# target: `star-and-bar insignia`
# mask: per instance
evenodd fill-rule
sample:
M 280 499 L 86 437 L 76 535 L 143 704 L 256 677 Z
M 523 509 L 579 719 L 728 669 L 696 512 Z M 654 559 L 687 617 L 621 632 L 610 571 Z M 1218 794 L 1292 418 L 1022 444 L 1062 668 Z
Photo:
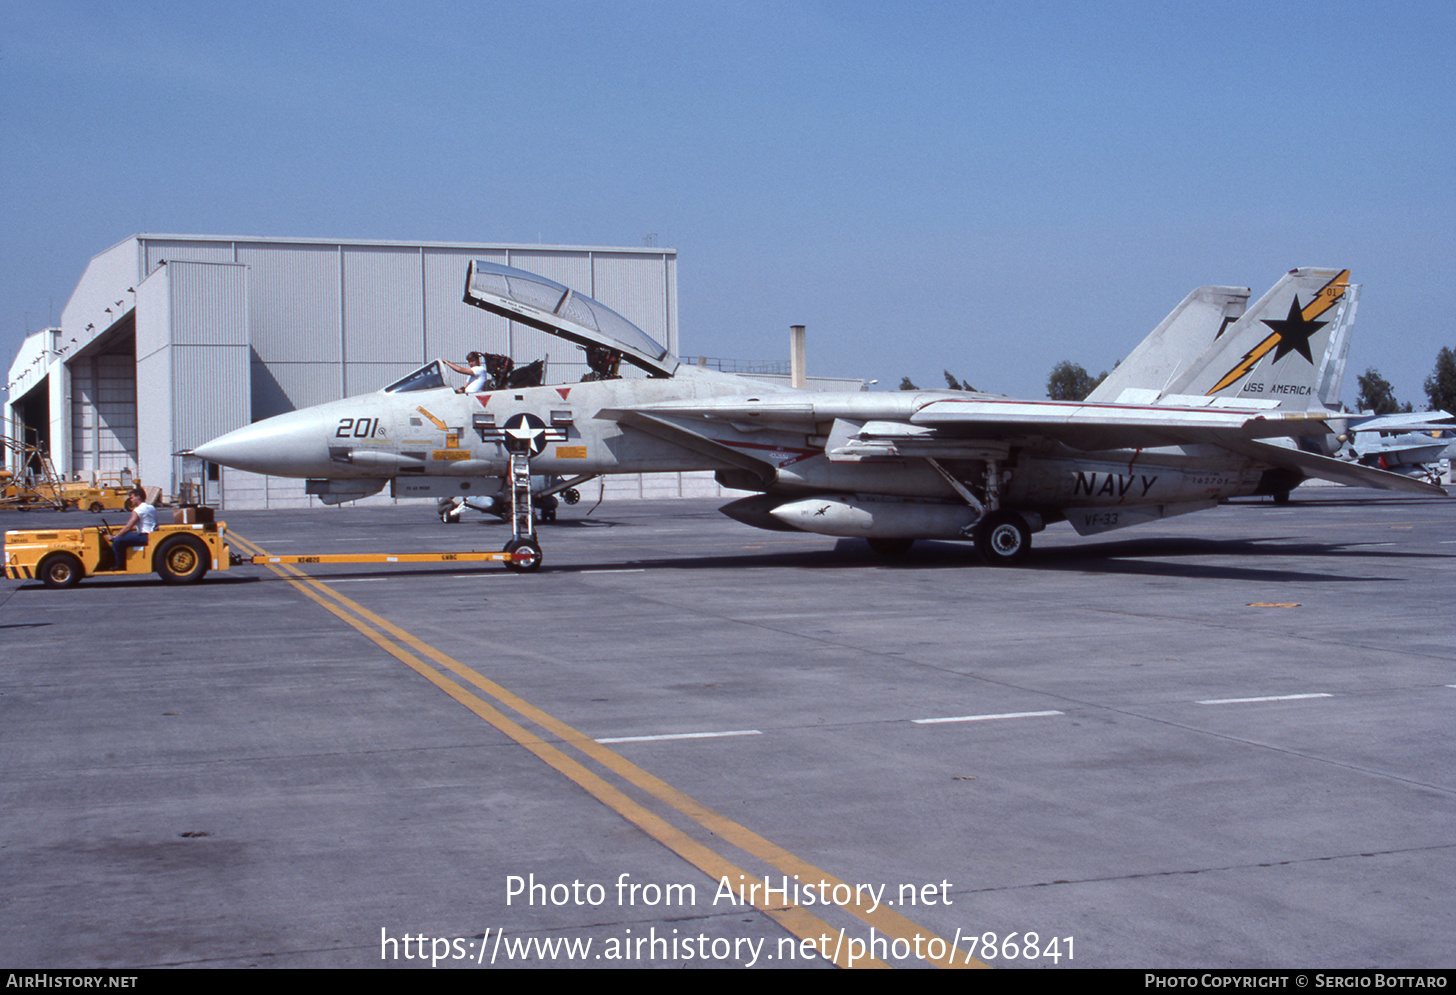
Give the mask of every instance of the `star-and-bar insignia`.
M 548 443 L 567 441 L 566 429 L 546 425 L 539 417 L 528 413 L 521 413 L 508 418 L 499 428 L 485 429 L 481 432 L 482 441 L 504 445 L 508 451 L 526 451 L 532 456 L 541 455 Z

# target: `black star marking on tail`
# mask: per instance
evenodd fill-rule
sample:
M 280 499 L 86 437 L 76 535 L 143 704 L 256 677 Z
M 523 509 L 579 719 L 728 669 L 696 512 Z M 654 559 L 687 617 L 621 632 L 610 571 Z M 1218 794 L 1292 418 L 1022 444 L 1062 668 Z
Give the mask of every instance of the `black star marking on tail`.
M 1292 302 L 1287 318 L 1282 320 L 1263 319 L 1264 323 L 1280 336 L 1275 348 L 1274 363 L 1291 351 L 1297 352 L 1313 365 L 1313 361 L 1310 343 L 1311 336 L 1329 322 L 1307 320 L 1303 318 L 1301 305 L 1296 294 Z

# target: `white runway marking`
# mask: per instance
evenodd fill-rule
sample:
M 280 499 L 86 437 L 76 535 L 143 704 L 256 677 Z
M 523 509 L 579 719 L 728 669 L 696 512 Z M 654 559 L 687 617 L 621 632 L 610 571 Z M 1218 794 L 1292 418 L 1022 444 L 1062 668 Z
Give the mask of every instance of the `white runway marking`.
M 757 735 L 763 735 L 760 730 L 735 730 L 733 731 L 668 734 L 607 738 L 601 738 L 594 741 L 601 744 L 687 739 L 697 739 Z
M 1043 711 L 991 714 L 952 717 L 930 718 L 911 720 L 914 724 L 932 724 L 983 721 L 994 720 L 1052 716 L 1065 714 L 1056 710 Z
M 1236 703 L 1251 703 L 1294 700 L 1333 697 L 1327 693 L 1306 693 L 1289 695 L 1202 700 L 1196 703 L 1210 705 Z

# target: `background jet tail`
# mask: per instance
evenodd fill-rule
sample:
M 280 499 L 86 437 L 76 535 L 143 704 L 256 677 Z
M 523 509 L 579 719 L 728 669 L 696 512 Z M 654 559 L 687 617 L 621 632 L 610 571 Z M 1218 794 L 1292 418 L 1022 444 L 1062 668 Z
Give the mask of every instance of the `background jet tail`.
M 1194 363 L 1198 362 L 1232 323 L 1244 314 L 1250 293 L 1249 288 L 1206 286 L 1193 290 L 1086 398 L 1091 402 L 1146 403 L 1155 399 Z
M 1203 398 L 1234 398 L 1241 402 L 1274 402 L 1274 407 L 1303 410 L 1337 404 L 1342 383 L 1359 288 L 1349 282 L 1349 270 L 1300 268 L 1285 275 L 1218 338 L 1204 354 L 1175 377 L 1164 394 Z

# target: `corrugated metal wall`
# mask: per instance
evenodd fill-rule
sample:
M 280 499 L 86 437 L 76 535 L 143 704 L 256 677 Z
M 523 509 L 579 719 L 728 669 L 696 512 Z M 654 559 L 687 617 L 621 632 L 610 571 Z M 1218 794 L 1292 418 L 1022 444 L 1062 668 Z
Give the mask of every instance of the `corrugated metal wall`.
M 245 385 L 248 372 L 249 269 L 242 265 L 207 265 L 169 263 L 174 358 L 171 385 L 174 402 L 172 437 L 175 449 L 187 449 L 199 445 L 235 424 L 246 423 L 249 415 Z
M 143 355 L 139 348 L 136 362 L 137 402 L 135 413 L 139 429 L 138 473 L 143 481 L 174 494 L 180 479 L 181 463 L 172 453 L 191 448 L 249 421 L 249 267 L 242 264 L 185 262 L 175 258 L 143 284 L 139 298 L 139 342 L 165 338 L 164 346 Z M 166 323 L 165 333 L 159 336 L 154 324 Z M 157 300 L 165 297 L 165 309 Z
M 425 302 L 421 254 L 416 246 L 344 246 L 340 261 L 342 269 L 345 368 L 341 397 L 381 388 L 423 364 Z
M 94 468 L 109 476 L 136 466 L 138 442 L 136 399 L 137 385 L 134 362 L 130 352 L 86 356 L 71 365 L 71 471 L 88 471 Z
M 301 363 L 338 364 L 341 360 L 341 321 L 339 271 L 339 250 L 338 246 L 276 243 L 237 243 L 237 261 L 250 266 L 249 289 L 253 305 L 248 336 L 257 362 L 268 364 Z
M 230 239 L 220 239 L 173 237 L 158 238 L 139 236 L 142 251 L 143 275 L 149 275 L 165 261 L 176 260 L 206 262 L 236 262 L 235 241 Z
M 655 340 L 666 346 L 670 328 L 675 328 L 675 302 L 668 296 L 675 284 L 667 268 L 672 261 L 658 258 L 600 252 L 593 255 L 591 296 L 623 315 L 636 314 L 641 318 L 633 322 Z M 669 347 L 675 354 L 677 349 Z
M 82 348 L 93 339 L 103 334 L 134 305 L 133 293 L 139 279 L 136 246 L 129 240 L 118 244 L 92 258 L 62 312 L 61 324 L 67 339 L 75 337 Z
M 429 247 L 424 250 L 425 297 L 427 302 L 424 353 L 426 360 L 441 356 L 463 364 L 465 354 L 474 350 L 502 353 L 509 351 L 510 324 L 507 320 L 462 302 L 466 270 L 470 261 L 476 258 L 506 264 L 508 254 L 504 249 L 488 252 L 482 250 Z

